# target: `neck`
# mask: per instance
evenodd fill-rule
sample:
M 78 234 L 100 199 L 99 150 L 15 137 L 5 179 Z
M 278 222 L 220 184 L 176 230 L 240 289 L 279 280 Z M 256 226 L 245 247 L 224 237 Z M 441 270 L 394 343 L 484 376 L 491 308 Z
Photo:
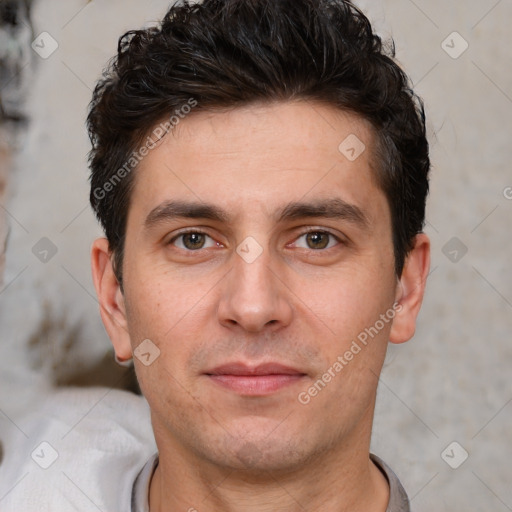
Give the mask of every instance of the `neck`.
M 150 512 L 173 512 L 177 511 L 202 512 L 275 512 L 303 512 L 307 510 L 320 510 L 328 512 L 385 512 L 389 499 L 389 487 L 385 477 L 369 458 L 369 434 L 362 439 L 361 432 L 357 432 L 359 439 L 346 439 L 343 446 L 334 448 L 327 453 L 317 457 L 298 468 L 277 472 L 265 470 L 243 470 L 221 467 L 198 457 L 177 443 L 163 442 L 158 433 L 160 429 L 155 429 L 160 458 L 150 486 Z

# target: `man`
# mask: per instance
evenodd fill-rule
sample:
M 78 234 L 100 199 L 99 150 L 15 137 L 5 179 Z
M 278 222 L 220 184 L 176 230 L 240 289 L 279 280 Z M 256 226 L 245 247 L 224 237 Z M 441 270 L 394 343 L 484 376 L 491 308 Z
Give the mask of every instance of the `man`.
M 205 0 L 200 4 L 172 6 L 159 27 L 129 32 L 120 39 L 117 56 L 96 87 L 88 119 L 91 141 L 91 203 L 107 235 L 92 244 L 92 269 L 103 321 L 120 363 L 134 361 L 138 381 L 149 406 L 157 453 L 141 468 L 131 459 L 128 474 L 114 470 L 96 483 L 106 489 L 114 483 L 120 505 L 131 500 L 131 511 L 187 511 L 212 512 L 255 511 L 401 512 L 410 510 L 406 493 L 392 470 L 369 449 L 377 385 L 388 342 L 403 343 L 413 336 L 429 267 L 429 240 L 422 232 L 430 166 L 422 105 L 410 89 L 405 75 L 385 50 L 364 15 L 347 0 Z M 105 462 L 123 454 L 128 461 L 130 448 L 112 449 Z
M 429 267 L 429 241 L 422 231 L 429 164 L 423 114 L 398 66 L 385 54 L 367 19 L 350 2 L 208 0 L 200 4 L 171 7 L 160 28 L 129 32 L 120 42 L 117 60 L 95 90 L 88 122 L 91 139 L 91 203 L 108 236 L 95 242 L 92 251 L 92 266 L 102 317 L 119 361 L 134 358 L 138 380 L 150 407 L 158 454 L 144 468 L 134 486 L 135 510 L 168 511 L 302 510 L 363 511 L 408 510 L 407 498 L 394 474 L 377 457 L 368 455 L 377 384 L 388 341 L 400 343 L 412 337 Z

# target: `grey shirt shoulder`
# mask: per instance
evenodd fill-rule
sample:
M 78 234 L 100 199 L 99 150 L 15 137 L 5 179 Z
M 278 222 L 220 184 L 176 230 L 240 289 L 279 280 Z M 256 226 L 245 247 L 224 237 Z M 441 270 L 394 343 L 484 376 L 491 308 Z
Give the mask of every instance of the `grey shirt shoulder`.
M 377 466 L 388 480 L 390 491 L 390 496 L 388 506 L 385 512 L 410 512 L 410 503 L 406 492 L 397 476 L 385 462 L 377 456 L 373 454 L 370 454 L 370 458 Z
M 151 479 L 158 464 L 158 453 L 155 453 L 146 463 L 136 478 L 134 482 L 131 499 L 131 512 L 149 512 L 149 491 Z

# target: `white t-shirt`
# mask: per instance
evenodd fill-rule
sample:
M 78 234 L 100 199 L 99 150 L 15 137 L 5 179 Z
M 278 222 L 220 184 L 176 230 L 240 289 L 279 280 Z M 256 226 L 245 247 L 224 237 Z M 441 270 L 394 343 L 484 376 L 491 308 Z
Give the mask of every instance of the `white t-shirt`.
M 11 419 L 0 413 L 0 442 L 3 448 L 3 460 L 0 449 L 0 512 L 88 512 L 94 510 L 105 512 L 149 512 L 148 497 L 150 480 L 158 463 L 158 455 L 150 422 L 149 407 L 144 398 L 128 392 L 103 388 L 61 390 L 48 397 L 23 418 Z M 390 486 L 390 501 L 386 512 L 410 512 L 408 497 L 396 475 L 379 457 L 369 455 L 386 477 Z

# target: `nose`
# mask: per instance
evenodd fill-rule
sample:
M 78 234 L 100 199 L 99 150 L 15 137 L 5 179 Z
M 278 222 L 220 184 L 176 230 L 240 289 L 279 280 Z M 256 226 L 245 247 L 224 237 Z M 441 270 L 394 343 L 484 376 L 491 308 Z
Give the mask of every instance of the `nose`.
M 275 331 L 289 324 L 293 315 L 290 292 L 284 283 L 284 276 L 280 274 L 277 264 L 272 265 L 271 257 L 268 250 L 264 250 L 254 261 L 246 260 L 237 253 L 233 255 L 233 267 L 222 282 L 222 287 L 218 310 L 218 319 L 221 324 L 228 327 L 238 326 L 248 332 L 260 332 L 264 330 Z

